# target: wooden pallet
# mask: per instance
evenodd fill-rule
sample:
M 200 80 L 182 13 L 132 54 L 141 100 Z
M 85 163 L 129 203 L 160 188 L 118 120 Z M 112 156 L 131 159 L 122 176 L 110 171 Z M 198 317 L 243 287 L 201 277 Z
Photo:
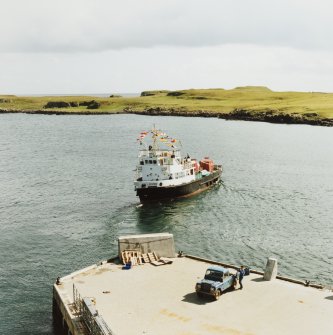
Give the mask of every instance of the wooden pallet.
M 149 253 L 147 254 L 150 261 L 151 262 L 159 261 L 158 260 L 158 258 L 155 252 L 151 252 L 153 253 Z
M 150 263 L 150 261 L 148 255 L 149 254 L 142 254 L 142 258 L 144 263 Z
M 161 265 L 170 263 L 171 262 L 166 262 L 158 257 L 157 255 L 154 251 L 152 252 L 141 254 L 141 252 L 137 250 L 124 250 L 121 255 L 122 255 L 122 260 L 123 264 L 125 264 L 131 262 L 132 266 L 139 265 L 141 265 L 145 263 L 150 263 L 156 265 Z
M 141 260 L 142 255 L 140 251 L 136 250 L 125 250 L 121 253 L 122 257 L 122 260 L 123 264 L 130 262 L 134 265 L 142 264 L 142 258 Z

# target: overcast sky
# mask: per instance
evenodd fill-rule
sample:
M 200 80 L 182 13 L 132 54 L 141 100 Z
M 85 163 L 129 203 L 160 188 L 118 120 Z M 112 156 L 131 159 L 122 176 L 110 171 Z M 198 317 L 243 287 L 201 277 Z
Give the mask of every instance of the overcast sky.
M 226 88 L 249 85 L 267 86 L 273 90 L 320 91 L 333 92 L 333 0 L 327 0 L 200 0 L 16 0 L 0 0 L 1 15 L 0 24 L 0 94 L 60 94 L 138 92 L 149 89 Z

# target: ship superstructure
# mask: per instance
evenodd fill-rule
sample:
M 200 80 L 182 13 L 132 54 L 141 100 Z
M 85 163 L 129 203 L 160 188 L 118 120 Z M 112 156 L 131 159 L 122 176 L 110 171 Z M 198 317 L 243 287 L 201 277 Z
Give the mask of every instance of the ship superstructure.
M 141 201 L 150 201 L 185 196 L 210 186 L 218 181 L 222 171 L 221 166 L 214 165 L 211 159 L 206 158 L 199 163 L 188 155 L 186 157 L 182 157 L 180 149 L 178 147 L 180 142 L 168 136 L 161 131 L 154 128 L 150 131 L 141 132 L 139 139 L 140 144 L 139 157 L 139 162 L 137 166 L 137 177 L 135 183 L 135 189 Z M 146 138 L 151 135 L 151 144 L 146 144 Z

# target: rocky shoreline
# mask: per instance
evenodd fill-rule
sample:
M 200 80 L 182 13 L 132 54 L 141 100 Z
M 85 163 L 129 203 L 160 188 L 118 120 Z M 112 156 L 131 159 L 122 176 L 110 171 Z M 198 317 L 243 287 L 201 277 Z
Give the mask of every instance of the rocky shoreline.
M 275 110 L 255 111 L 251 111 L 244 109 L 234 109 L 231 113 L 218 112 L 203 110 L 188 111 L 186 108 L 172 108 L 150 107 L 143 110 L 137 110 L 130 108 L 126 108 L 122 111 L 109 111 L 91 110 L 83 111 L 49 110 L 42 109 L 38 110 L 24 110 L 4 109 L 0 109 L 0 113 L 18 113 L 33 114 L 56 115 L 97 115 L 120 114 L 136 114 L 141 115 L 164 116 L 202 117 L 212 117 L 230 120 L 255 121 L 260 122 L 265 122 L 283 124 L 304 124 L 329 127 L 333 127 L 333 119 L 319 117 L 316 113 L 307 113 L 303 114 L 291 113 L 282 113 Z
M 203 110 L 192 111 L 190 112 L 185 109 L 163 109 L 159 107 L 155 108 L 149 108 L 142 111 L 137 111 L 129 109 L 125 109 L 124 112 L 129 113 L 149 115 L 193 117 L 214 117 L 229 120 L 233 120 L 252 121 L 285 124 L 304 124 L 322 126 L 333 127 L 333 119 L 321 118 L 316 113 L 298 114 L 286 114 L 271 110 L 256 112 L 243 109 L 236 109 L 229 113 L 207 111 Z
M 127 114 L 123 111 L 117 111 L 113 112 L 109 111 L 93 111 L 89 110 L 85 111 L 81 111 L 51 110 L 40 109 L 38 110 L 26 110 L 6 109 L 0 109 L 0 114 L 16 114 L 20 113 L 25 114 L 31 114 L 52 115 L 102 115 L 123 114 Z

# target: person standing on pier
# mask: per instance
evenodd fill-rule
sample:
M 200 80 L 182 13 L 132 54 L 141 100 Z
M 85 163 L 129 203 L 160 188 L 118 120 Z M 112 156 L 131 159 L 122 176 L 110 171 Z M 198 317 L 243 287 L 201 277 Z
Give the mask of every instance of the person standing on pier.
M 241 266 L 241 267 L 238 272 L 238 276 L 239 280 L 240 289 L 243 289 L 242 281 L 245 274 L 244 266 Z

